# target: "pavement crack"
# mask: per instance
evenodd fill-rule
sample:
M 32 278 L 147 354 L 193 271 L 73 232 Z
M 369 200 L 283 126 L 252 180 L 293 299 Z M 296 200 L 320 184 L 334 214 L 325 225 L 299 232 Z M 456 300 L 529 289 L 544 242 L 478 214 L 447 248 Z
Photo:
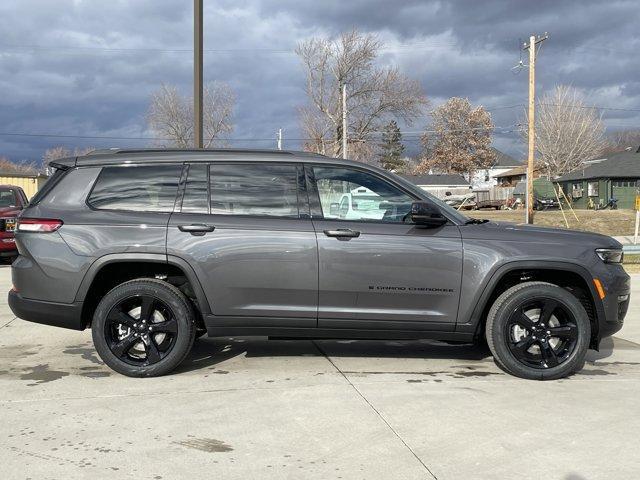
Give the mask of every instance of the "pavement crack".
M 6 323 L 4 325 L 0 326 L 0 330 L 1 329 L 7 326 L 17 319 L 17 317 L 14 317 Z
M 362 399 L 375 413 L 384 423 L 389 429 L 401 442 L 406 448 L 424 468 L 433 479 L 437 480 L 437 477 L 394 428 L 381 413 L 366 397 L 350 380 L 345 374 L 333 361 L 321 347 L 313 340 L 311 341 L 316 348 L 345 380 Z

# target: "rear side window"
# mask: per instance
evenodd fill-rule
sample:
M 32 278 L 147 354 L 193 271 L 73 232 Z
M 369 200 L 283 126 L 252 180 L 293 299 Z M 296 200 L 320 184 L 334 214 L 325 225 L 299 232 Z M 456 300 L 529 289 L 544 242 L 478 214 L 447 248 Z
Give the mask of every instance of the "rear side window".
M 182 165 L 158 165 L 156 166 L 146 166 L 104 167 L 101 172 L 87 200 L 90 206 L 97 209 L 137 211 L 169 212 L 173 210 L 180 175 L 182 170 Z
M 30 206 L 33 206 L 37 204 L 53 189 L 66 173 L 66 170 L 60 169 L 56 169 L 54 173 L 48 178 L 44 184 L 36 193 L 31 199 L 29 203 Z
M 227 215 L 253 215 L 279 217 L 299 217 L 298 206 L 297 169 L 295 165 L 278 164 L 242 164 L 212 164 L 210 168 L 210 179 L 211 213 Z
M 208 213 L 208 164 L 191 164 L 189 167 L 186 185 L 182 203 L 181 211 L 185 213 Z

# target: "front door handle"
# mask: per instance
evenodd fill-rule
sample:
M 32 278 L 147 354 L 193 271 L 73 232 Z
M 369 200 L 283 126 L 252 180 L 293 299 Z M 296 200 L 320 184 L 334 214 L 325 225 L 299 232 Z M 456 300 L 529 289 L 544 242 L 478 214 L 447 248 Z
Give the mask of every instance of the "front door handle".
M 213 225 L 197 224 L 191 224 L 187 225 L 178 225 L 178 229 L 183 232 L 187 232 L 193 234 L 191 235 L 200 236 L 205 235 L 206 233 L 214 231 L 215 227 Z
M 360 232 L 349 229 L 338 229 L 336 230 L 324 230 L 324 234 L 329 237 L 342 238 L 356 238 L 360 236 Z

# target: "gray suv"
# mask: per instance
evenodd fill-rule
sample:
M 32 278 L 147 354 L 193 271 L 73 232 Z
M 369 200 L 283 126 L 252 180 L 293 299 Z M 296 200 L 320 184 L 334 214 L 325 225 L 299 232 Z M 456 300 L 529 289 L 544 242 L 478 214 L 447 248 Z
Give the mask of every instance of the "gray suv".
M 458 343 L 487 342 L 497 364 L 510 374 L 529 379 L 557 379 L 583 367 L 587 350 L 620 329 L 629 304 L 630 278 L 622 269 L 622 246 L 610 237 L 587 233 L 470 219 L 404 179 L 376 167 L 313 154 L 284 151 L 231 151 L 114 150 L 61 160 L 51 165 L 57 171 L 18 218 L 16 241 L 19 255 L 12 266 L 13 285 L 8 302 L 15 315 L 26 320 L 79 330 L 90 327 L 97 352 L 109 367 L 128 376 L 157 376 L 171 371 L 187 356 L 197 335 L 226 336 L 256 335 L 285 338 L 434 339 Z

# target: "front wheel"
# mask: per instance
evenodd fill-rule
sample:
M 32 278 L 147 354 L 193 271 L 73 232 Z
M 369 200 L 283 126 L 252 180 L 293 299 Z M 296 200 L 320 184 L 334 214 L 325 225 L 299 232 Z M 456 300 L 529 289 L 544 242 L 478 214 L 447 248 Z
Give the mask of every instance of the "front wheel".
M 181 291 L 172 285 L 156 279 L 136 279 L 118 285 L 104 296 L 95 311 L 92 324 L 92 335 L 95 347 L 100 357 L 109 367 L 121 374 L 133 377 L 147 377 L 163 375 L 170 372 L 182 362 L 193 346 L 196 331 L 195 316 L 190 303 Z
M 582 368 L 589 343 L 591 334 L 590 322 L 586 310 L 577 298 L 565 289 L 549 283 L 541 282 L 526 282 L 512 287 L 499 296 L 491 308 L 487 319 L 486 332 L 487 342 L 497 364 L 508 373 L 526 379 L 548 380 L 563 378 Z

